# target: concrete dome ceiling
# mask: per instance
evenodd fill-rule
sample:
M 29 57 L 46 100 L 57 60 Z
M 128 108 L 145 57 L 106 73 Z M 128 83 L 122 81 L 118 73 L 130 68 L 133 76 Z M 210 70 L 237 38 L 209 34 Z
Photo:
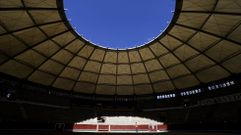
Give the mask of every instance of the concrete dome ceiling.
M 224 78 L 241 72 L 241 0 L 177 0 L 177 4 L 174 18 L 169 27 L 161 36 L 154 41 L 142 47 L 128 50 L 111 50 L 92 45 L 79 37 L 71 27 L 65 17 L 62 0 L 0 0 L 0 72 L 9 75 L 32 82 L 64 90 L 88 94 L 119 95 L 137 95 L 157 93 L 195 86 Z

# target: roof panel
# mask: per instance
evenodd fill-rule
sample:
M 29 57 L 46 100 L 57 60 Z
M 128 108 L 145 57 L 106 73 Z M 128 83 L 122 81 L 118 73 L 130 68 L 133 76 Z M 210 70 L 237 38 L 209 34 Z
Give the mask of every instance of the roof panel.
M 122 76 L 118 76 L 117 79 L 117 85 L 132 85 L 133 84 L 132 81 L 132 76 L 130 75 L 120 75 Z
M 39 52 L 47 57 L 49 57 L 56 53 L 56 52 L 60 50 L 60 47 L 56 44 L 53 42 L 49 40 L 46 41 L 41 43 L 34 47 L 33 49 Z
M 31 7 L 46 8 L 57 8 L 56 0 L 33 0 L 35 1 L 31 0 L 23 0 L 26 7 Z
M 220 38 L 207 34 L 206 34 L 202 32 L 198 32 L 193 38 L 188 41 L 188 44 L 193 47 L 201 51 L 204 51 L 205 50 L 220 40 Z
M 21 0 L 1 0 L 0 3 L 0 8 L 11 8 L 22 7 L 22 3 Z
M 169 78 L 167 74 L 164 70 L 159 70 L 161 71 L 157 71 L 150 73 L 150 77 L 152 82 L 162 81 L 165 80 L 169 80 Z
M 219 0 L 219 1 L 216 7 L 215 11 L 224 12 L 240 13 L 241 11 L 241 1 L 237 0 Z
M 118 63 L 129 63 L 128 53 L 126 52 L 118 52 Z
M 211 0 L 205 1 L 207 0 L 202 1 L 198 0 L 185 0 L 183 1 L 183 5 L 182 9 L 184 10 L 195 11 L 211 11 L 213 8 L 216 2 L 216 0 Z
M 103 84 L 116 85 L 117 80 L 116 82 L 116 76 L 112 75 L 100 75 L 99 77 L 98 84 Z
M 233 57 L 224 62 L 222 65 L 234 73 L 238 73 L 237 74 L 241 72 L 241 64 L 240 60 L 241 58 L 241 54 L 238 55 Z
M 117 73 L 118 75 L 125 74 L 131 74 L 131 72 L 130 65 L 124 64 L 120 64 L 122 65 L 117 65 L 118 70 Z
M 185 42 L 186 41 L 194 35 L 196 31 L 194 31 L 194 30 L 179 26 L 174 26 L 169 33 L 175 37 L 179 39 L 180 39 Z
M 70 51 L 70 52 L 75 54 L 79 52 L 79 51 L 84 45 L 84 43 L 83 42 L 79 40 L 76 40 L 72 42 L 65 47 L 66 50 Z
M 203 55 L 200 55 L 196 57 L 185 62 L 186 66 L 188 66 L 190 70 L 193 70 L 191 71 L 195 72 L 199 70 L 202 70 L 203 68 L 211 66 L 215 64 L 215 61 L 210 60 L 209 58 Z
M 28 50 L 15 57 L 15 59 L 20 61 L 24 63 L 26 63 L 36 68 L 47 59 L 47 58 L 33 50 Z
M 138 85 L 136 86 L 135 87 L 135 94 L 137 95 L 141 95 L 153 93 L 153 89 L 152 89 L 151 85 Z
M 73 58 L 73 54 L 71 54 L 71 53 L 67 51 L 62 49 L 63 50 L 61 50 L 54 55 L 51 59 L 55 60 L 65 65 L 69 63 L 69 61 Z
M 66 45 L 72 41 L 75 37 L 71 32 L 66 32 L 60 35 L 55 36 L 57 37 L 52 38 L 54 42 L 55 41 L 57 44 L 58 42 L 58 45 L 62 46 L 62 47 Z
M 29 29 L 28 29 L 20 31 L 14 33 L 12 33 L 16 36 L 26 44 L 29 46 L 30 46 L 40 43 L 40 42 L 45 40 L 46 38 L 46 37 L 43 32 L 42 32 L 37 28 L 31 28 Z M 38 38 L 33 38 L 33 37 L 37 37 Z
M 63 11 L 63 0 L 0 0 L 0 64 L 0 72 L 20 78 L 25 78 L 33 82 L 65 90 L 72 90 L 76 93 L 111 95 L 137 95 L 150 94 L 175 90 L 176 89 L 184 89 L 188 87 L 199 85 L 200 81 L 204 83 L 224 78 L 231 75 L 233 73 L 240 74 L 241 70 L 240 60 L 241 58 L 241 37 L 240 39 L 241 25 L 240 8 L 241 2 L 236 0 L 183 0 L 177 1 L 177 8 L 170 26 L 162 35 L 150 43 L 143 46 L 125 50 L 113 50 L 106 48 L 98 47 L 80 37 L 69 25 L 68 21 Z
M 204 31 L 207 31 L 214 34 L 221 36 L 226 36 L 236 25 L 240 24 L 241 18 L 240 16 L 224 15 L 213 14 L 206 23 L 203 28 Z
M 201 28 L 201 27 L 206 20 L 209 16 L 209 14 L 203 13 L 198 14 L 190 13 L 187 12 L 186 14 L 184 11 L 184 13 L 180 15 L 178 20 L 177 23 L 180 24 L 184 24 L 184 25 L 196 28 Z
M 117 86 L 116 94 L 119 95 L 133 95 L 134 93 L 133 86 Z
M 96 86 L 94 84 L 82 82 L 77 82 L 75 86 L 74 87 L 74 91 L 77 92 L 85 93 L 89 94 L 93 94 L 95 92 L 95 88 Z
M 144 49 L 140 49 L 140 52 L 139 50 L 142 60 L 146 61 L 145 60 L 153 59 L 154 57 L 153 53 L 151 52 L 149 48 L 142 48 Z
M 41 25 L 40 28 L 40 29 L 44 31 L 45 33 L 46 34 L 50 37 L 62 32 L 66 31 L 67 29 L 67 28 L 63 22 L 53 22 L 55 23 L 45 24 Z
M 80 70 L 84 70 L 83 69 L 87 61 L 86 59 L 79 57 L 74 57 L 68 65 L 68 66 L 76 68 Z
M 143 63 L 133 63 L 135 64 L 131 64 L 131 69 L 133 74 L 141 73 L 145 73 L 146 71 Z
M 219 66 L 212 66 L 212 67 L 202 71 L 198 72 L 197 75 L 201 81 L 206 83 L 207 82 L 215 81 L 216 80 L 229 76 L 229 73 Z
M 6 73 L 10 75 L 15 76 L 19 78 L 25 78 L 34 70 L 28 66 L 26 66 L 26 65 L 13 60 L 10 60 L 8 61 L 2 65 L 0 67 L 0 71 Z
M 167 71 L 171 78 L 175 78 L 185 75 L 190 74 L 189 70 L 183 65 L 181 64 L 178 65 L 173 67 L 168 68 Z
M 97 94 L 104 95 L 114 95 L 115 93 L 115 86 L 102 85 L 98 85 L 96 91 Z
M 155 43 L 155 44 L 150 45 L 150 48 L 155 55 L 157 57 L 158 57 L 166 53 L 168 53 L 168 50 L 159 43 Z
M 89 82 L 92 83 L 96 83 L 98 78 L 98 74 L 93 73 L 89 72 L 81 72 L 79 79 L 79 81 Z
M 30 10 L 29 12 L 33 18 L 36 24 L 43 24 L 57 21 L 61 20 L 61 18 L 59 14 L 59 11 L 57 10 L 48 10 L 46 7 L 46 10 Z
M 1 53 L 0 54 L 0 63 L 4 62 L 4 61 L 8 60 L 8 57 L 5 55 Z
M 0 34 L 6 33 L 7 32 L 0 24 Z
M 0 11 L 0 15 L 1 25 L 3 25 L 8 29 L 6 30 L 12 31 L 25 28 L 28 27 L 33 26 L 34 24 L 30 17 L 29 16 L 26 11 L 22 10 L 23 11 L 19 10 L 21 11 Z
M 130 51 L 129 54 L 130 61 L 131 63 L 136 62 L 140 62 L 141 60 L 139 53 L 136 51 Z
M 221 42 L 220 42 L 215 46 L 205 52 L 205 53 L 216 61 L 220 62 L 220 61 L 224 60 L 224 59 L 241 52 L 241 46 L 227 41 L 223 41 Z
M 93 60 L 95 60 L 101 62 L 103 61 L 105 53 L 105 51 L 101 49 L 95 49 L 95 50 L 90 59 Z
M 179 89 L 187 88 L 190 87 L 195 86 L 200 84 L 200 82 L 194 77 L 196 76 L 190 75 L 186 76 L 183 77 L 179 78 L 178 78 L 172 81 L 174 82 L 176 87 Z
M 65 66 L 52 60 L 49 60 L 47 61 L 42 65 L 39 67 L 40 70 L 45 71 L 52 74 L 57 75 L 61 72 L 64 67 Z
M 153 71 L 162 69 L 162 67 L 159 61 L 155 59 L 156 60 L 150 60 L 144 63 L 146 67 L 148 72 L 152 72 Z
M 196 55 L 199 54 L 198 52 L 187 45 L 184 45 L 180 47 L 174 51 L 175 56 L 176 56 L 182 61 L 184 61 L 190 58 L 191 57 Z
M 164 47 L 170 49 L 168 50 L 173 50 L 179 46 L 183 44 L 182 41 L 178 41 L 182 39 L 175 39 L 178 37 L 169 36 L 167 35 L 160 40 L 160 41 Z
M 153 85 L 155 92 L 159 93 L 160 92 L 164 92 L 174 90 L 175 88 L 171 82 L 172 81 L 162 81 L 160 82 L 154 83 Z
M 60 75 L 60 77 L 67 78 L 73 80 L 77 80 L 78 78 L 79 73 L 80 75 L 80 71 L 72 68 L 66 67 Z
M 113 51 L 107 51 L 105 57 L 104 61 L 102 62 L 107 63 L 105 62 L 112 63 L 116 63 L 117 61 L 117 52 Z
M 84 69 L 85 71 L 89 71 L 97 73 L 99 73 L 101 65 L 101 63 L 96 62 L 92 61 L 88 61 Z
M 79 51 L 78 55 L 86 58 L 89 58 L 93 51 L 94 51 L 94 47 L 88 46 L 84 46 L 84 48 L 83 48 Z
M 4 36 L 0 36 L 0 49 L 1 53 L 4 53 L 8 55 L 9 56 L 13 56 L 18 54 L 19 53 L 20 53 L 26 49 L 27 47 L 28 46 L 24 45 L 24 43 L 18 40 L 11 35 L 2 35 Z
M 28 79 L 28 80 L 33 82 L 42 84 L 44 85 L 48 85 L 53 84 L 51 83 L 55 80 L 56 76 L 54 75 L 48 74 L 48 73 L 36 70 L 32 75 L 31 73 L 31 75 Z
M 103 64 L 101 70 L 101 72 L 99 73 L 104 74 L 116 74 L 117 70 L 116 67 L 118 67 L 114 64 Z
M 237 28 L 231 33 L 230 34 L 228 37 L 229 38 L 232 40 L 233 40 L 241 44 L 240 41 L 241 43 L 241 35 L 240 37 L 241 29 L 241 25 L 237 26 L 239 27 L 235 27 Z
M 148 75 L 144 74 L 136 74 L 138 75 L 133 75 L 134 84 L 141 84 L 150 83 L 150 81 L 148 77 Z
M 165 68 L 170 67 L 168 66 L 174 65 L 180 63 L 180 61 L 172 54 L 168 54 L 164 56 L 159 58 L 160 61 Z
M 60 77 L 58 78 L 57 79 L 54 83 L 53 86 L 54 87 L 65 90 L 71 90 L 73 86 L 75 83 L 74 81 L 67 79 L 65 79 Z

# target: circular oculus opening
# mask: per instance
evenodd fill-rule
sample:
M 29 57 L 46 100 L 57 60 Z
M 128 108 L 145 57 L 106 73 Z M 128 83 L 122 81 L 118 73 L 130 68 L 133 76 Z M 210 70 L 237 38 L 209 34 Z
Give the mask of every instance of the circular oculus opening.
M 169 25 L 173 17 L 173 12 L 175 9 L 175 0 L 64 0 L 64 4 L 66 11 L 66 15 L 72 26 L 75 30 L 81 37 L 95 45 L 107 48 L 114 49 L 126 49 L 135 48 L 147 44 L 155 39 L 161 35 Z

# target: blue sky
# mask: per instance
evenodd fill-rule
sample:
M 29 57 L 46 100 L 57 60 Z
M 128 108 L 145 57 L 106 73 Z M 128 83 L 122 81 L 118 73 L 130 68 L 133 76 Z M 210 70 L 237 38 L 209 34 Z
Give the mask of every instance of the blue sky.
M 96 44 L 109 48 L 121 49 L 130 48 L 141 45 L 149 41 L 160 34 L 160 32 L 166 28 L 171 20 L 173 15 L 172 11 L 174 11 L 175 7 L 175 0 L 64 0 L 65 7 L 67 16 L 70 21 L 71 25 L 76 29 L 79 34 L 88 40 Z

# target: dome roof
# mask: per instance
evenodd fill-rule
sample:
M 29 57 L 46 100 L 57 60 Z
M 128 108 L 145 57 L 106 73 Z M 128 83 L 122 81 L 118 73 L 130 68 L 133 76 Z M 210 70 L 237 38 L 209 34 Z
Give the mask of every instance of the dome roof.
M 206 83 L 221 79 L 237 73 L 241 73 L 241 1 L 233 0 L 177 0 L 175 15 L 169 27 L 162 35 L 152 42 L 137 48 L 125 50 L 112 50 L 96 46 L 88 42 L 82 38 L 73 30 L 65 16 L 63 5 L 63 0 L 0 0 L 0 72 L 22 79 L 63 90 L 89 94 L 116 95 L 139 95 L 157 93 L 196 86 L 202 83 Z

